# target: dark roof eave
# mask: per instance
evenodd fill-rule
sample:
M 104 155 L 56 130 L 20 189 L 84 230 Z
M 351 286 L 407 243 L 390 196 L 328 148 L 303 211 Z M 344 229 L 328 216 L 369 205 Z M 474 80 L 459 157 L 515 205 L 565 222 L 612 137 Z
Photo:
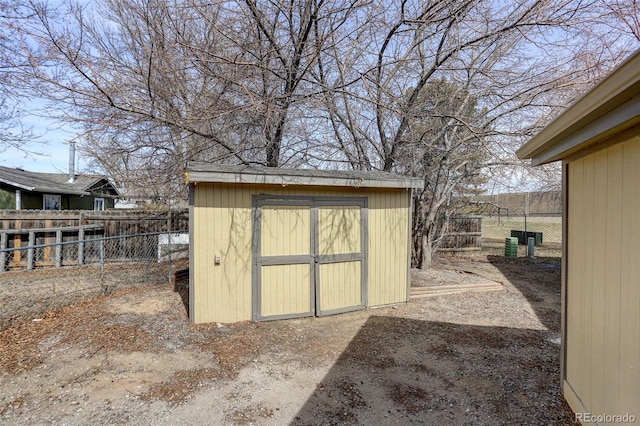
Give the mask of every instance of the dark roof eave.
M 37 187 L 32 190 L 33 192 L 56 194 L 73 195 L 84 196 L 93 195 L 89 192 L 85 191 L 80 191 L 66 190 L 57 188 Z

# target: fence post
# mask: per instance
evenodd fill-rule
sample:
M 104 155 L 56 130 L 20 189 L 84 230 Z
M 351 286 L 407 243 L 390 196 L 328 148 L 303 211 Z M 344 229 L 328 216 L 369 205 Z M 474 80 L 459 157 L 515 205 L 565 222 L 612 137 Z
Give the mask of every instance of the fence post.
M 99 260 L 101 277 L 102 279 L 104 272 L 104 239 L 100 239 L 99 250 Z
M 168 221 L 167 219 L 168 224 L 167 228 L 168 232 L 168 282 L 171 283 L 172 281 L 172 271 L 171 254 L 172 250 L 171 235 L 172 230 L 171 221 L 171 210 L 169 210 L 168 215 Z
M 27 250 L 27 270 L 32 270 L 34 267 L 34 250 L 33 246 L 35 245 L 35 232 L 31 231 L 28 235 L 28 241 L 29 247 Z
M 60 268 L 62 265 L 62 230 L 57 230 L 56 233 L 56 242 L 55 259 L 56 257 L 55 263 L 56 268 Z
M 0 273 L 5 272 L 6 270 L 7 256 L 7 252 L 3 251 L 0 251 Z M 7 248 L 7 234 L 5 233 L 0 233 L 0 250 L 3 250 Z
M 51 247 L 52 242 L 51 233 L 44 232 L 43 237 L 43 241 L 45 246 L 42 250 L 42 260 L 45 262 L 49 262 L 51 259 L 51 253 L 52 245 Z M 44 228 L 46 229 L 54 227 L 52 223 L 52 219 L 49 218 L 44 221 Z
M 15 233 L 13 237 L 13 242 L 14 240 L 13 247 L 14 248 L 13 255 L 13 260 L 17 266 L 21 261 L 21 250 L 16 250 L 16 249 L 21 247 L 21 241 L 22 243 L 21 237 L 22 239 L 21 234 L 17 233 Z M 19 221 L 16 221 L 16 229 L 20 229 L 18 227 Z
M 78 266 L 82 266 L 84 262 L 84 247 L 85 231 L 82 225 L 79 229 L 78 234 Z M 79 220 L 82 220 L 82 212 L 81 215 L 81 219 Z
M 526 242 L 528 237 L 527 220 L 527 213 L 525 213 L 524 216 L 524 241 Z

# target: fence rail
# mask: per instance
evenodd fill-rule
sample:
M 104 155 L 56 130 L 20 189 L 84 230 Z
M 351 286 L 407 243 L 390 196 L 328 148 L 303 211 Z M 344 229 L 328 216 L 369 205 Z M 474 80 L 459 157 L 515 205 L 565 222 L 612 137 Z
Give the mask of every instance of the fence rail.
M 29 231 L 29 245 L 21 246 L 7 247 L 6 238 L 9 232 L 0 233 L 0 274 L 9 270 L 31 270 L 37 267 L 44 267 L 83 266 L 93 264 L 97 264 L 103 267 L 105 263 L 124 263 L 156 261 L 167 261 L 188 256 L 188 245 L 184 244 L 184 234 L 176 233 L 162 233 L 158 232 L 123 236 L 83 238 L 70 241 L 62 241 L 61 233 L 68 228 L 61 228 L 56 231 L 56 242 L 50 243 L 35 244 L 35 235 L 38 230 Z M 50 252 L 55 252 L 55 262 L 50 261 Z M 14 235 L 21 235 L 21 232 L 15 231 Z M 96 230 L 100 228 L 94 226 L 89 228 Z M 180 242 L 175 245 L 171 240 Z M 41 232 L 50 233 L 50 229 Z
M 19 230 L 96 225 L 102 225 L 104 229 L 104 236 L 114 236 L 140 234 L 154 232 L 184 231 L 188 230 L 188 210 L 151 211 L 141 210 L 71 211 L 72 210 L 52 211 L 30 210 L 1 210 L 0 215 L 0 231 Z

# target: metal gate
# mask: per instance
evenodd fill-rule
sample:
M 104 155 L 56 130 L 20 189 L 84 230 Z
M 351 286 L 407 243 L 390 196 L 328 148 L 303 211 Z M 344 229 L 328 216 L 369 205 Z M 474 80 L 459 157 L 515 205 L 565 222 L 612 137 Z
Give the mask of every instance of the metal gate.
M 326 197 L 277 197 L 261 195 L 253 199 L 254 222 L 253 245 L 253 319 L 265 320 L 336 314 L 364 308 L 366 302 L 367 264 L 367 202 L 366 198 Z

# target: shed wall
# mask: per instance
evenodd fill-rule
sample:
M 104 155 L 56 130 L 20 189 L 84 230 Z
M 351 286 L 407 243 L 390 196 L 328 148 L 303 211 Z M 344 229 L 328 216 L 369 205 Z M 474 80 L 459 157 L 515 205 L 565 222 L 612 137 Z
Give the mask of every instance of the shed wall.
M 408 281 L 410 189 L 388 189 L 280 186 L 244 184 L 215 184 L 199 183 L 194 186 L 192 233 L 194 237 L 192 266 L 193 278 L 191 301 L 191 320 L 196 323 L 209 322 L 234 322 L 252 319 L 252 196 L 260 194 L 291 196 L 320 196 L 367 197 L 369 229 L 368 248 L 368 296 L 367 307 L 407 301 Z M 215 265 L 215 256 L 220 256 L 220 265 Z
M 598 151 L 589 152 L 568 162 L 568 195 L 567 227 L 568 238 L 565 318 L 566 322 L 564 380 L 563 392 L 575 413 L 589 412 L 595 415 L 623 415 L 627 413 L 640 417 L 640 257 L 638 247 L 640 231 L 640 129 L 636 128 L 635 132 L 620 135 Z

